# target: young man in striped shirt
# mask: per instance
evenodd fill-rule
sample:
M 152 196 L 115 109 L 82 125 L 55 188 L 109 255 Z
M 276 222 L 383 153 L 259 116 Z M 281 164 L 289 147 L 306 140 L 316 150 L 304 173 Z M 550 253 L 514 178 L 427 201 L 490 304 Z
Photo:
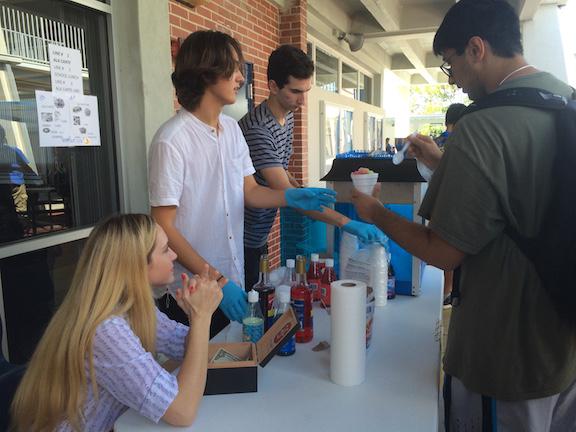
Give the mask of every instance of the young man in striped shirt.
M 305 104 L 306 93 L 311 89 L 314 64 L 301 49 L 288 45 L 283 45 L 273 51 L 269 58 L 267 76 L 270 93 L 268 99 L 244 116 L 239 123 L 249 148 L 252 162 L 256 171 L 254 177 L 258 184 L 278 190 L 302 187 L 288 171 L 288 164 L 293 151 L 292 146 L 294 122 L 293 113 Z M 257 208 L 245 207 L 244 249 L 245 261 L 245 289 L 249 290 L 257 282 L 259 272 L 258 265 L 260 255 L 267 252 L 267 239 L 276 215 L 277 208 Z M 312 218 L 337 226 L 367 242 L 384 242 L 385 237 L 381 231 L 372 225 L 352 220 L 333 210 L 325 208 L 323 212 L 308 211 L 303 213 Z

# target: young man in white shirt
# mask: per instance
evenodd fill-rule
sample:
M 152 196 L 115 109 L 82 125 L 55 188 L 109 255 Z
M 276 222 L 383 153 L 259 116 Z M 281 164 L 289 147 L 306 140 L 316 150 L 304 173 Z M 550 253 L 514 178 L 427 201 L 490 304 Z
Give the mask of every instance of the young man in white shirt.
M 212 274 L 222 285 L 224 297 L 219 307 L 229 319 L 241 322 L 246 308 L 245 294 L 242 287 L 244 280 L 243 230 L 244 226 L 244 205 L 252 207 L 282 207 L 287 205 L 308 210 L 320 210 L 334 202 L 334 192 L 326 189 L 295 189 L 291 192 L 277 191 L 258 185 L 252 175 L 254 171 L 245 140 L 235 120 L 221 113 L 224 106 L 235 103 L 237 94 L 243 83 L 243 57 L 239 43 L 227 34 L 215 31 L 199 31 L 189 35 L 180 48 L 172 78 L 178 100 L 183 109 L 160 127 L 153 140 L 149 156 L 149 190 L 152 215 L 168 236 L 170 247 L 179 255 L 175 270 L 199 273 L 206 262 L 210 265 Z

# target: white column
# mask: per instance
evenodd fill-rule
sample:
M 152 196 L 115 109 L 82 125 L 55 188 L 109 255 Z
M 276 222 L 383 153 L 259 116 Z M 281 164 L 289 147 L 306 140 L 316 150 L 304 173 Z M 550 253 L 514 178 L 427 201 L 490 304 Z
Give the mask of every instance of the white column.
M 524 22 L 522 30 L 523 31 L 524 49 L 525 57 L 529 63 L 540 69 L 551 73 L 563 81 L 567 81 L 567 72 L 563 41 L 561 35 L 561 29 L 558 12 L 558 6 L 554 4 L 549 4 L 545 5 L 541 5 L 532 20 Z
M 147 150 L 158 127 L 174 113 L 173 90 L 170 76 L 172 71 L 169 26 L 169 9 L 168 0 L 131 0 L 112 2 L 112 35 L 114 59 L 115 97 L 115 105 L 117 113 L 117 128 L 116 133 L 119 152 L 119 175 L 121 206 L 122 212 L 149 212 L 147 180 Z
M 410 79 L 409 74 L 397 73 L 387 69 L 384 71 L 383 92 L 384 95 L 382 107 L 384 108 L 387 118 L 395 118 L 394 130 L 390 131 L 387 126 L 385 130 L 385 136 L 391 137 L 391 143 L 394 144 L 394 138 L 407 136 L 411 132 L 409 127 L 410 111 L 409 101 L 410 95 Z

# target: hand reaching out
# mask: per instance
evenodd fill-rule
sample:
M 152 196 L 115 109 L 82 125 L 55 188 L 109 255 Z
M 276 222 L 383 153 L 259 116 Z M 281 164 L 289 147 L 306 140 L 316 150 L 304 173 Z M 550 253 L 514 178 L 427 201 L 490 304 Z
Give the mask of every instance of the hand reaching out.
M 382 205 L 381 202 L 375 197 L 379 196 L 380 192 L 381 185 L 377 183 L 374 188 L 372 196 L 365 194 L 359 191 L 355 188 L 352 189 L 352 193 L 351 198 L 353 203 L 360 218 L 369 223 L 374 223 L 373 219 L 376 211 L 383 206 Z
M 384 246 L 387 242 L 387 238 L 381 230 L 375 226 L 370 224 L 365 223 L 358 221 L 352 220 L 346 224 L 342 226 L 342 230 L 358 237 L 361 242 L 369 244 L 372 243 L 378 243 Z
M 294 188 L 285 190 L 285 198 L 288 206 L 291 207 L 304 210 L 323 211 L 323 207 L 332 205 L 336 200 L 336 192 L 332 190 L 323 188 Z

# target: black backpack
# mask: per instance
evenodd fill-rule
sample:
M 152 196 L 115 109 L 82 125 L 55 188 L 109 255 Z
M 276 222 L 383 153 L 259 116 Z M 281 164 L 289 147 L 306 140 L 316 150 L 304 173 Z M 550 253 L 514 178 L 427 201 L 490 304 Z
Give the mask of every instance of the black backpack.
M 549 205 L 545 213 L 544 221 L 537 236 L 533 238 L 524 237 L 509 225 L 504 232 L 512 238 L 523 253 L 531 260 L 544 287 L 560 315 L 572 325 L 576 326 L 576 139 L 576 100 L 570 100 L 543 90 L 534 88 L 511 88 L 492 93 L 468 107 L 466 114 L 482 109 L 499 106 L 522 106 L 554 111 L 556 119 L 557 149 L 552 170 L 552 187 Z M 455 289 L 459 281 L 455 273 Z

